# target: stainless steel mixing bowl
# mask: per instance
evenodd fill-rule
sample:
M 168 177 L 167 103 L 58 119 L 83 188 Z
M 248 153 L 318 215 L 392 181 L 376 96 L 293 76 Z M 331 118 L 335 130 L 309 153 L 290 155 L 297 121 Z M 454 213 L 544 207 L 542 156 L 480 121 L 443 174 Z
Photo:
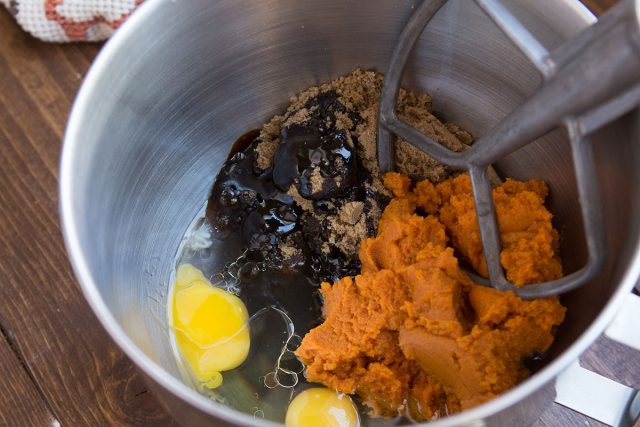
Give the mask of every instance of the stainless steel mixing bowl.
M 349 72 L 357 67 L 385 71 L 397 35 L 418 1 L 352 0 L 311 1 L 289 0 L 148 0 L 103 49 L 82 86 L 69 121 L 61 166 L 61 209 L 67 247 L 83 291 L 104 327 L 146 376 L 156 393 L 179 422 L 185 425 L 237 425 L 270 424 L 212 402 L 183 383 L 170 348 L 166 312 L 168 282 L 180 240 L 205 201 L 210 186 L 233 141 L 246 131 L 257 127 L 287 105 L 287 97 L 308 86 Z M 638 245 L 640 218 L 638 119 L 631 113 L 594 135 L 608 240 L 606 269 L 598 279 L 563 298 L 569 311 L 547 366 L 513 390 L 472 410 L 435 422 L 433 426 L 474 425 L 528 425 L 553 401 L 553 379 L 598 337 L 632 288 L 639 274 Z M 487 132 L 493 124 L 526 98 L 539 83 L 538 73 L 478 8 L 466 0 L 451 0 L 424 32 L 406 71 L 406 86 L 430 91 L 438 114 L 479 136 Z M 580 267 L 585 255 L 570 151 L 564 135 L 557 131 L 503 159 L 496 167 L 508 177 L 546 179 L 552 190 L 550 205 L 563 236 L 562 253 L 567 272 Z M 506 4 L 549 50 L 590 24 L 595 19 L 575 0 L 513 0 Z

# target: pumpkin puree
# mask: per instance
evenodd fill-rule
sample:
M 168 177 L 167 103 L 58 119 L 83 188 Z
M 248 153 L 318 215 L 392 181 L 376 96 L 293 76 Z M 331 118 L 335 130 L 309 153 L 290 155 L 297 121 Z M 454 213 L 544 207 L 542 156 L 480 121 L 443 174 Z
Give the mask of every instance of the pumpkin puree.
M 296 353 L 305 364 L 307 380 L 322 383 L 343 393 L 357 393 L 377 416 L 407 415 L 416 420 L 428 420 L 477 405 L 511 388 L 530 374 L 521 360 L 534 352 L 545 352 L 552 343 L 554 330 L 564 319 L 565 309 L 556 298 L 525 301 L 512 292 L 504 292 L 474 284 L 459 266 L 456 256 L 464 257 L 479 273 L 487 275 L 468 176 L 461 175 L 438 184 L 422 181 L 411 190 L 408 177 L 390 172 L 384 178 L 385 185 L 394 195 L 379 223 L 377 237 L 362 240 L 359 255 L 362 265 L 361 274 L 354 278 L 346 277 L 333 284 L 322 283 L 324 323 L 308 333 Z M 519 182 L 508 180 L 493 192 L 503 247 L 501 261 L 509 280 L 519 285 L 562 277 L 562 269 L 557 253 L 558 235 L 551 225 L 551 215 L 543 205 L 548 189 L 543 181 Z

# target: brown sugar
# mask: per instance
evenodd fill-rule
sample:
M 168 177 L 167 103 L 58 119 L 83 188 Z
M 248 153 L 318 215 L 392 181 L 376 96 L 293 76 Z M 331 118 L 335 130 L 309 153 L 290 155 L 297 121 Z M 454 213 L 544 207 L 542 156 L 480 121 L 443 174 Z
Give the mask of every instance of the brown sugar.
M 412 189 L 406 176 L 391 172 L 385 176 L 385 184 L 394 196 L 381 216 L 377 236 L 362 241 L 359 253 L 363 271 L 354 278 L 346 277 L 332 284 L 322 283 L 324 323 L 308 333 L 296 353 L 307 367 L 306 374 L 309 381 L 319 382 L 345 393 L 357 393 L 377 416 L 409 415 L 419 421 L 432 419 L 477 405 L 511 388 L 530 374 L 522 362 L 530 353 L 547 351 L 553 341 L 555 328 L 563 321 L 565 309 L 556 298 L 525 301 L 515 294 L 477 285 L 459 267 L 454 248 L 467 256 L 476 250 L 472 230 L 460 226 L 467 221 L 461 210 L 470 208 L 466 202 L 468 177 L 451 178 L 437 185 L 425 180 Z M 509 181 L 494 191 L 495 202 L 502 205 L 497 214 L 505 250 L 501 259 L 509 277 L 528 283 L 540 277 L 555 277 L 561 275 L 555 246 L 545 247 L 536 255 L 539 262 L 516 263 L 510 253 L 526 254 L 538 247 L 540 241 L 553 242 L 557 235 L 551 226 L 550 217 L 543 204 L 546 188 L 540 181 L 519 182 Z M 427 217 L 416 214 L 418 208 L 428 212 Z M 532 227 L 531 232 L 523 232 L 523 226 Z
M 328 242 L 335 245 L 345 253 L 356 255 L 360 242 L 364 240 L 367 236 L 366 215 L 364 210 L 365 206 L 363 202 L 355 201 L 344 204 L 340 209 L 338 213 L 329 224 L 333 231 Z
M 364 212 L 364 203 L 356 201 L 347 203 L 340 209 L 339 216 L 340 221 L 347 225 L 356 225 L 361 218 L 361 216 Z
M 321 192 L 323 188 L 324 182 L 324 180 L 320 173 L 319 169 L 315 169 L 310 179 L 311 189 L 312 194 L 316 194 Z
M 280 137 L 283 119 L 283 116 L 279 115 L 273 118 L 267 123 L 262 128 L 259 135 L 260 142 L 256 149 L 258 156 L 257 161 L 257 166 L 261 169 L 268 169 L 272 164 L 273 159 L 277 146 L 280 142 Z
M 399 118 L 403 120 L 421 132 L 452 151 L 463 151 L 468 147 L 455 134 L 450 131 L 448 126 L 434 116 L 431 107 L 431 98 L 425 94 L 419 95 L 406 91 L 401 91 L 399 96 L 397 110 Z M 450 172 L 447 168 L 412 145 L 401 138 L 396 144 L 396 170 L 401 173 L 410 177 L 415 180 L 428 179 L 433 182 L 438 182 L 446 178 Z M 461 132 L 459 128 L 454 127 L 469 143 L 473 141 L 469 133 Z
M 314 208 L 313 207 L 313 202 L 310 200 L 302 197 L 295 186 L 291 186 L 288 191 L 287 194 L 291 196 L 296 203 L 305 211 L 309 212 L 313 212 Z
M 343 76 L 323 85 L 311 87 L 290 99 L 290 105 L 284 115 L 276 116 L 264 126 L 260 135 L 261 144 L 257 147 L 260 154 L 258 161 L 260 167 L 265 169 L 269 166 L 277 145 L 280 141 L 280 132 L 276 130 L 288 125 L 305 122 L 310 112 L 304 105 L 312 98 L 323 92 L 334 91 L 339 95 L 338 99 L 347 109 L 358 112 L 363 121 L 357 124 L 353 133 L 358 142 L 358 152 L 365 166 L 372 175 L 379 175 L 376 151 L 377 119 L 380 93 L 384 77 L 376 72 L 357 69 L 349 75 Z M 397 109 L 399 117 L 444 146 L 455 151 L 463 150 L 474 141 L 470 134 L 455 125 L 443 123 L 433 115 L 431 97 L 427 94 L 417 94 L 401 89 L 398 100 Z M 448 169 L 404 140 L 397 141 L 396 160 L 398 171 L 415 179 L 428 179 L 436 183 L 449 175 Z M 338 113 L 336 127 L 340 129 L 351 129 L 355 123 L 345 114 Z
M 383 206 L 380 201 L 391 196 L 382 183 L 378 167 L 376 147 L 377 119 L 380 92 L 382 88 L 383 76 L 376 72 L 357 69 L 349 75 L 339 77 L 331 82 L 310 88 L 291 98 L 289 106 L 284 114 L 273 117 L 261 130 L 257 147 L 256 166 L 264 171 L 272 167 L 276 150 L 283 141 L 283 131 L 293 126 L 308 124 L 312 115 L 320 108 L 310 103 L 324 93 L 333 92 L 337 95 L 337 100 L 344 110 L 336 110 L 334 114 L 335 123 L 326 123 L 327 127 L 334 126 L 336 130 L 345 132 L 347 145 L 354 148 L 360 162 L 371 178 L 367 184 L 368 193 L 364 201 L 360 200 L 359 215 L 349 211 L 350 201 L 343 202 L 339 200 L 331 200 L 334 209 L 318 211 L 311 200 L 302 196 L 293 184 L 288 192 L 301 209 L 323 224 L 327 235 L 326 241 L 322 243 L 322 253 L 329 253 L 334 246 L 346 255 L 356 257 L 360 241 L 374 234 Z M 473 140 L 470 134 L 454 125 L 443 123 L 433 115 L 431 97 L 427 94 L 418 94 L 402 89 L 399 94 L 397 110 L 401 118 L 447 148 L 456 151 L 464 150 Z M 450 175 L 450 170 L 410 144 L 398 139 L 396 153 L 397 170 L 415 179 L 427 179 L 435 183 L 441 181 Z M 326 184 L 326 180 L 316 168 L 309 176 L 310 193 L 314 195 L 321 194 Z M 353 217 L 345 221 L 345 211 Z M 293 251 L 282 252 L 285 257 Z M 334 179 L 339 183 L 340 175 Z

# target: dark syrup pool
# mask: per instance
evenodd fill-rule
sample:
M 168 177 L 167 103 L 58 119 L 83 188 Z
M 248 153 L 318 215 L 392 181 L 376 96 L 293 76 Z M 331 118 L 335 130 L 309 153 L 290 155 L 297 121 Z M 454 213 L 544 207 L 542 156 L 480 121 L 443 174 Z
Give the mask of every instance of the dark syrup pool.
M 356 155 L 354 141 L 346 137 L 346 131 L 336 129 L 334 113 L 348 113 L 355 124 L 360 120 L 356 113 L 346 111 L 340 104 L 335 93 L 327 92 L 309 101 L 316 109 L 307 122 L 282 129 L 282 142 L 275 153 L 273 166 L 263 171 L 255 166 L 259 131 L 250 131 L 237 140 L 213 185 L 206 210 L 186 234 L 176 265 L 189 263 L 200 269 L 213 284 L 236 294 L 245 304 L 249 313 L 251 349 L 246 361 L 238 368 L 223 373 L 223 384 L 212 391 L 194 382 L 181 362 L 181 368 L 194 386 L 214 400 L 256 417 L 283 422 L 289 402 L 297 394 L 306 388 L 319 385 L 308 383 L 304 377 L 304 368 L 293 353 L 306 333 L 322 322 L 322 303 L 318 288 L 322 281 L 334 281 L 345 276 L 355 276 L 361 268 L 356 255 L 347 256 L 335 247 L 326 252 L 319 249 L 328 239 L 327 225 L 318 220 L 314 213 L 330 214 L 341 204 L 354 201 L 363 201 L 365 214 L 371 209 L 372 199 L 381 207 L 388 201 L 370 190 L 371 178 Z M 361 418 L 361 425 L 386 426 L 403 424 L 408 421 L 399 418 L 393 420 L 367 419 L 365 408 L 355 399 Z M 286 191 L 295 185 L 299 194 L 313 204 L 313 212 L 303 210 Z M 321 189 L 311 184 L 313 174 L 321 177 Z M 282 250 L 285 243 L 297 253 L 288 257 Z M 372 236 L 375 232 L 375 224 L 367 223 L 367 233 Z

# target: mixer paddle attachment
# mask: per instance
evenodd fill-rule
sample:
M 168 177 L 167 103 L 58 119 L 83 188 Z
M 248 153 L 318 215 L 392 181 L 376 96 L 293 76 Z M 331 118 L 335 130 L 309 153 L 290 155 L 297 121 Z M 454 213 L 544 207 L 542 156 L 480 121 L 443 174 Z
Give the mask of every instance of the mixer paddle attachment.
M 450 151 L 397 117 L 396 108 L 402 74 L 413 47 L 430 20 L 447 0 L 425 0 L 412 15 L 402 33 L 394 50 L 381 94 L 377 146 L 380 169 L 384 172 L 395 170 L 394 133 L 443 164 L 455 169 L 467 171 L 470 177 L 490 284 L 499 290 L 512 290 L 525 299 L 555 296 L 577 288 L 595 277 L 605 263 L 605 242 L 603 218 L 590 134 L 604 125 L 620 117 L 640 104 L 640 0 L 623 0 L 597 22 L 550 53 L 498 0 L 474 0 L 478 5 L 538 69 L 542 76 L 542 84 L 526 101 L 506 116 L 467 150 L 462 152 Z M 518 288 L 508 281 L 500 264 L 501 247 L 488 170 L 494 162 L 558 127 L 565 129 L 570 141 L 588 253 L 586 264 L 577 271 L 559 279 Z

